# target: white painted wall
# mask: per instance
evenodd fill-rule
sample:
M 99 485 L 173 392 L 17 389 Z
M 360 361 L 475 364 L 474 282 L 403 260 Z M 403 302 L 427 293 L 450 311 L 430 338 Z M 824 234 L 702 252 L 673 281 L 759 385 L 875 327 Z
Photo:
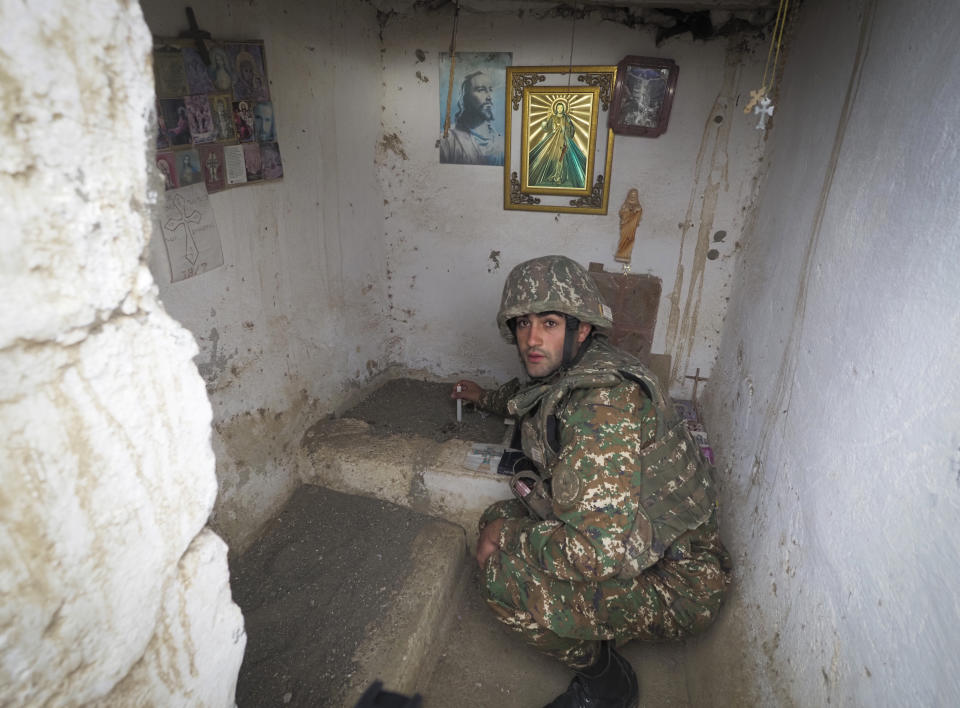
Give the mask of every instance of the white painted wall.
M 593 14 L 576 22 L 531 12 L 471 13 L 469 4 L 460 15 L 457 51 L 512 51 L 514 65 L 569 65 L 572 31 L 574 35 L 573 64 L 614 64 L 628 54 L 672 58 L 680 65 L 679 80 L 668 132 L 657 139 L 618 136 L 615 143 L 609 214 L 601 216 L 504 211 L 502 168 L 438 164 L 439 109 L 439 54 L 449 49 L 453 12 L 391 16 L 383 31 L 382 132 L 396 138 L 402 150 L 381 151 L 379 176 L 387 205 L 384 226 L 388 269 L 388 314 L 400 361 L 442 375 L 466 373 L 502 381 L 520 373 L 515 351 L 500 340 L 494 320 L 504 279 L 513 264 L 546 253 L 564 253 L 584 263 L 598 261 L 619 272 L 613 257 L 619 236 L 618 211 L 630 187 L 638 187 L 645 210 L 633 251 L 633 272 L 651 273 L 663 279 L 663 296 L 652 350 L 674 356 L 673 391 L 687 394 L 691 383 L 682 377 L 698 368 L 708 376 L 716 353 L 736 247 L 750 206 L 764 140 L 741 110 L 748 91 L 758 86 L 766 49 L 740 39 L 699 42 L 679 37 L 655 47 L 653 29 L 631 29 Z M 722 243 L 712 243 L 713 234 L 723 229 L 728 235 Z M 706 256 L 709 248 L 717 247 L 720 257 L 709 261 Z M 500 267 L 489 256 L 498 250 Z
M 577 23 L 574 62 L 615 63 L 627 53 L 672 57 L 681 67 L 669 132 L 657 140 L 619 137 L 615 147 L 610 214 L 604 217 L 503 211 L 501 169 L 438 165 L 438 55 L 449 46 L 450 14 L 401 9 L 401 14 L 380 13 L 367 3 L 287 1 L 279 4 L 205 1 L 193 5 L 201 25 L 219 39 L 264 39 L 285 172 L 284 180 L 210 195 L 223 243 L 225 266 L 188 281 L 170 284 L 161 242 L 151 245 L 151 265 L 167 309 L 196 335 L 201 351 L 197 361 L 213 405 L 219 495 L 211 523 L 237 550 L 242 549 L 296 486 L 295 452 L 305 425 L 340 405 L 356 387 L 393 364 L 443 377 L 465 373 L 502 380 L 518 373 L 514 352 L 498 339 L 494 319 L 504 275 L 518 261 L 549 252 L 564 252 L 584 262 L 603 261 L 610 270 L 618 233 L 617 211 L 630 187 L 638 186 L 646 210 L 634 251 L 634 270 L 662 277 L 665 290 L 653 349 L 674 354 L 676 391 L 689 389 L 683 376 L 698 367 L 708 375 L 714 359 L 736 245 L 749 206 L 764 140 L 736 105 L 758 81 L 764 50 L 742 42 L 670 40 L 657 50 L 651 33 L 590 17 Z M 458 49 L 512 51 L 515 64 L 566 64 L 569 60 L 571 22 L 514 12 L 479 14 L 462 12 Z M 186 26 L 182 8 L 154 0 L 142 0 L 147 22 L 155 36 L 174 36 Z M 729 234 L 723 243 L 709 243 L 718 229 Z M 707 246 L 716 246 L 721 257 L 707 261 Z M 488 256 L 500 251 L 500 269 Z
M 770 705 L 951 706 L 960 704 L 960 604 L 960 546 L 956 532 L 960 498 L 960 379 L 956 347 L 960 341 L 960 161 L 960 58 L 956 53 L 960 8 L 951 0 L 912 4 L 883 0 L 808 0 L 802 8 L 780 93 L 770 148 L 770 172 L 761 192 L 755 222 L 744 244 L 706 414 L 720 460 L 724 531 L 737 565 L 731 605 L 718 626 L 692 652 L 691 695 L 693 705 Z
M 149 66 L 150 38 L 138 6 L 107 0 L 50 0 L 39 5 L 2 0 L 0 14 L 6 37 L 0 50 L 0 100 L 8 118 L 0 124 L 0 218 L 5 226 L 0 237 L 0 628 L 0 705 L 169 705 L 230 706 L 245 642 L 241 613 L 230 598 L 225 544 L 205 526 L 217 490 L 209 441 L 211 413 L 202 382 L 190 360 L 197 351 L 191 336 L 158 305 L 156 289 L 142 258 L 151 230 L 150 207 L 157 195 L 148 185 L 147 121 L 154 98 Z
M 349 1 L 261 3 L 202 0 L 192 3 L 200 25 L 219 40 L 263 39 L 284 169 L 284 180 L 223 191 L 210 197 L 223 245 L 225 266 L 190 280 L 170 284 L 162 242 L 152 243 L 151 264 L 166 308 L 196 335 L 201 351 L 197 361 L 214 408 L 214 441 L 220 490 L 212 522 L 236 550 L 242 548 L 299 483 L 293 460 L 304 428 L 333 407 L 357 385 L 385 366 L 383 209 L 373 161 L 378 125 L 380 75 L 375 11 L 368 4 Z M 154 36 L 172 37 L 187 26 L 183 7 L 158 0 L 142 0 L 145 17 Z

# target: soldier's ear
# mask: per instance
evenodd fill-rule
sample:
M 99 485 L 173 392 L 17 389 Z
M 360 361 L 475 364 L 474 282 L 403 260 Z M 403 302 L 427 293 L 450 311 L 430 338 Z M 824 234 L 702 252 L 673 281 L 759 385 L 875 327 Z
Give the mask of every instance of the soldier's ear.
M 578 327 L 577 337 L 576 339 L 577 343 L 583 343 L 592 330 L 592 325 L 588 323 L 581 322 Z

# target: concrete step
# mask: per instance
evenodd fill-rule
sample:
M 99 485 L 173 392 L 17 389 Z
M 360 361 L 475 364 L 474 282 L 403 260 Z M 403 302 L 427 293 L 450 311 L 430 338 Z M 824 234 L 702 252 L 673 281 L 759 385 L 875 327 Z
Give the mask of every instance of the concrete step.
M 297 469 L 303 482 L 320 485 L 347 493 L 371 496 L 454 522 L 466 529 L 472 541 L 477 520 L 484 509 L 495 501 L 510 497 L 507 477 L 491 472 L 473 472 L 463 464 L 475 443 L 458 439 L 439 442 L 431 438 L 414 434 L 382 434 L 374 432 L 370 424 L 356 418 L 322 419 L 307 430 L 299 447 Z
M 233 598 L 243 611 L 248 639 L 237 687 L 237 702 L 240 708 L 267 706 L 352 706 L 372 680 L 380 678 L 387 690 L 410 695 L 424 691 L 440 652 L 446 626 L 459 604 L 468 571 L 464 530 L 457 526 L 380 500 L 341 493 L 316 486 L 302 485 L 258 540 L 239 558 L 231 561 Z

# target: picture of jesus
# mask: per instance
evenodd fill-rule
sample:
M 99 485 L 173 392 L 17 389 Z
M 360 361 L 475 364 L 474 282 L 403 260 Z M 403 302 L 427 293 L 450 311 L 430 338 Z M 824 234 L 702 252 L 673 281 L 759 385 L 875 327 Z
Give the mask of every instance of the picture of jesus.
M 567 114 L 567 103 L 561 99 L 554 102 L 552 114 L 545 119 L 541 128 L 544 135 L 529 153 L 529 181 L 531 185 L 583 188 L 585 184 L 586 157 L 574 139 L 575 130 L 572 120 Z
M 529 191 L 544 194 L 580 194 L 589 189 L 592 178 L 591 164 L 595 138 L 594 115 L 597 109 L 597 92 L 593 89 L 560 89 L 551 87 L 530 92 L 529 107 L 524 114 L 523 159 L 524 188 Z

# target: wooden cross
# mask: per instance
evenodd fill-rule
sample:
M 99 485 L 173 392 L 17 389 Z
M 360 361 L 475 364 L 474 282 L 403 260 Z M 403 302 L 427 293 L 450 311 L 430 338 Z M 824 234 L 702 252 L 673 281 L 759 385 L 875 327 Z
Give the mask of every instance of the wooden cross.
M 185 8 L 190 28 L 189 30 L 181 31 L 178 36 L 180 38 L 195 39 L 197 49 L 205 65 L 210 67 L 210 57 L 204 40 L 211 39 L 211 34 L 200 29 L 196 20 L 193 8 L 189 6 Z
M 704 377 L 700 377 L 700 368 L 698 367 L 694 376 L 686 375 L 685 378 L 694 380 L 694 384 L 692 396 L 692 402 L 696 405 L 698 385 L 700 381 L 705 381 L 703 382 L 710 380 Z
M 744 114 L 748 115 L 762 98 L 766 95 L 766 90 L 764 86 L 759 89 L 750 91 L 750 100 L 744 108 Z

